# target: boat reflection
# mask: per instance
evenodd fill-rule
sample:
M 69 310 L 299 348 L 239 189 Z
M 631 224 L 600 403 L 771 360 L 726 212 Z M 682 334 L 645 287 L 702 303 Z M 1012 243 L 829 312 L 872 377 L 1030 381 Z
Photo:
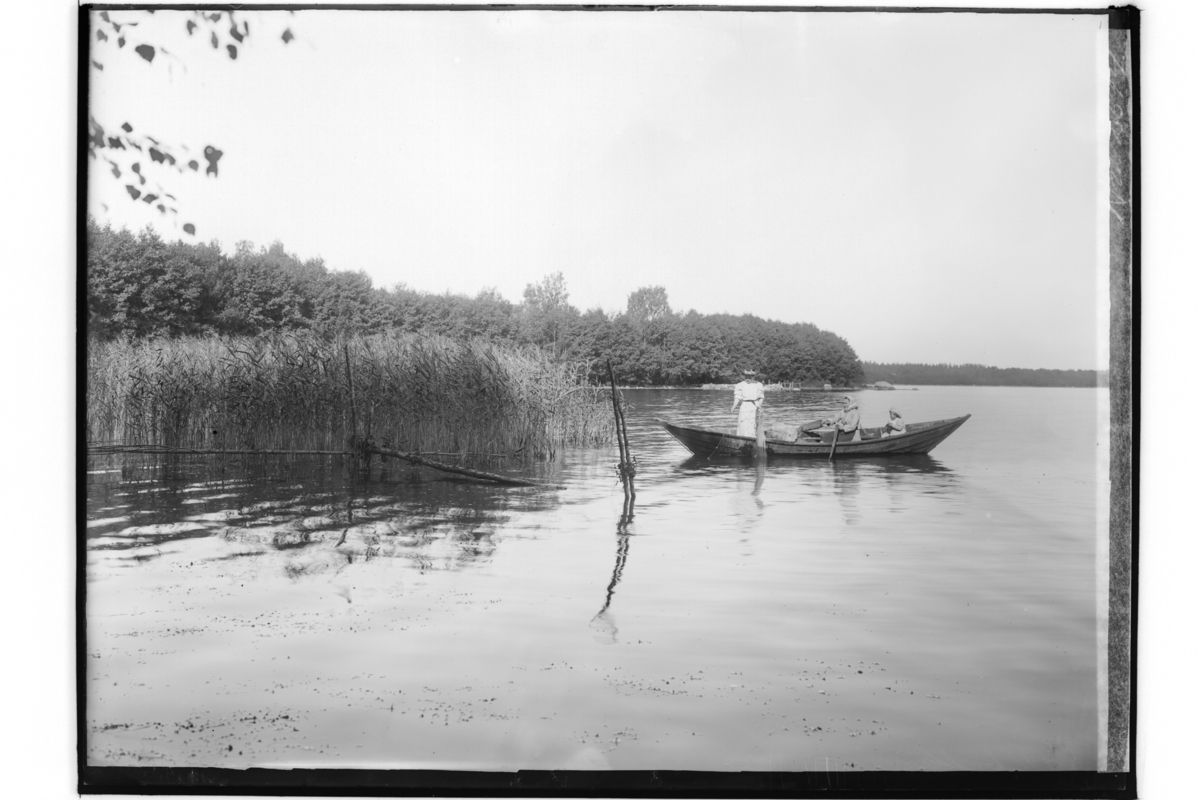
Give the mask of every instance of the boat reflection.
M 858 459 L 865 463 L 876 463 L 882 472 L 889 474 L 924 473 L 942 473 L 953 474 L 953 470 L 943 464 L 934 457 L 928 454 L 910 454 L 881 458 L 870 458 Z
M 739 485 L 749 479 L 750 469 L 754 469 L 754 490 L 748 493 L 738 492 L 733 496 L 734 512 L 739 518 L 739 524 L 745 531 L 765 508 L 761 495 L 768 470 L 777 487 L 789 487 L 797 494 L 835 496 L 841 506 L 843 522 L 848 525 L 858 525 L 863 521 L 862 501 L 884 489 L 888 499 L 886 503 L 868 499 L 868 505 L 885 507 L 894 513 L 911 507 L 915 497 L 948 499 L 958 494 L 961 476 L 928 453 L 883 457 L 859 457 L 829 460 L 819 459 L 731 460 L 716 462 L 697 456 L 690 456 L 674 466 L 679 479 L 724 474 Z
M 888 510 L 892 515 L 912 508 L 916 497 L 948 500 L 957 496 L 960 491 L 960 476 L 927 454 L 919 456 L 910 456 L 893 464 L 881 464 L 879 473 L 889 497 Z

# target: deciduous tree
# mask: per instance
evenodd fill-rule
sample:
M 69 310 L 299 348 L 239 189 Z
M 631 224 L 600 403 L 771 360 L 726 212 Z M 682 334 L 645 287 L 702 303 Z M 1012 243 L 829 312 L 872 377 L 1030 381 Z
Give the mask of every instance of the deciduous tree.
M 156 209 L 164 216 L 179 218 L 178 176 L 202 172 L 207 177 L 217 178 L 223 151 L 212 144 L 194 145 L 166 141 L 115 109 L 102 119 L 89 111 L 86 145 L 89 157 L 100 169 L 91 171 L 93 176 L 119 181 L 132 202 L 142 202 Z M 180 60 L 152 33 L 142 33 L 156 27 L 156 12 L 176 23 L 191 36 L 202 37 L 212 45 L 211 50 L 236 61 L 242 45 L 251 35 L 249 22 L 240 11 L 231 8 L 226 10 L 146 10 L 100 11 L 90 14 L 89 60 L 92 73 L 99 77 L 112 58 L 129 57 L 149 68 L 163 68 L 163 62 Z M 196 235 L 196 224 L 187 220 L 180 227 L 187 235 Z M 279 37 L 285 45 L 295 38 L 289 25 Z

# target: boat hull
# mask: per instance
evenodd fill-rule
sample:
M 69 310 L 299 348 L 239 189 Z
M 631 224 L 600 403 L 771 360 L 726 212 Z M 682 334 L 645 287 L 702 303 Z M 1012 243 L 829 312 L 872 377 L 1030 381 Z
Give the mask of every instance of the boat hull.
M 838 441 L 835 453 L 835 458 L 865 456 L 872 457 L 928 453 L 955 431 L 972 415 L 957 418 L 910 424 L 904 433 L 885 437 L 864 438 L 859 441 Z M 654 420 L 692 453 L 701 457 L 735 457 L 754 456 L 756 439 L 720 431 L 680 425 L 661 419 Z M 787 458 L 829 458 L 832 444 L 831 433 L 827 433 L 825 440 L 803 436 L 799 442 L 768 438 L 765 443 L 768 457 Z

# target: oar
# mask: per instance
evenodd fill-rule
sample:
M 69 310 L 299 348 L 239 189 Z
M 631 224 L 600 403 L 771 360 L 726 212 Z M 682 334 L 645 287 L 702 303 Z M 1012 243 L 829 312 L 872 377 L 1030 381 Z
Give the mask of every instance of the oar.
M 837 440 L 840 432 L 840 426 L 835 423 L 833 432 L 833 436 L 830 454 L 828 460 L 832 462 L 835 453 Z
M 765 434 L 763 423 L 761 406 L 756 409 L 756 457 L 763 457 L 766 455 Z

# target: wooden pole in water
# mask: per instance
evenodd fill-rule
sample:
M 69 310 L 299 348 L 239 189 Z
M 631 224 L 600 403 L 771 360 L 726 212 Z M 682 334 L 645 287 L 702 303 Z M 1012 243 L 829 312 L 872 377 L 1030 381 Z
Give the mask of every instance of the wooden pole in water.
M 618 402 L 617 410 L 620 435 L 624 446 L 625 460 L 627 465 L 630 479 L 632 478 L 635 469 L 628 439 L 627 431 L 623 409 Z
M 618 467 L 618 472 L 621 477 L 623 487 L 627 500 L 631 501 L 636 495 L 633 485 L 633 478 L 635 470 L 629 448 L 623 413 L 620 406 L 611 360 L 607 360 L 607 366 L 609 375 L 620 461 Z
M 616 436 L 619 450 L 619 455 L 620 463 L 623 467 L 626 461 L 625 445 L 621 435 L 621 427 L 620 422 L 621 418 L 618 397 L 615 382 L 614 374 L 610 359 L 607 362 L 607 368 L 610 380 L 611 397 L 614 410 L 614 420 Z

